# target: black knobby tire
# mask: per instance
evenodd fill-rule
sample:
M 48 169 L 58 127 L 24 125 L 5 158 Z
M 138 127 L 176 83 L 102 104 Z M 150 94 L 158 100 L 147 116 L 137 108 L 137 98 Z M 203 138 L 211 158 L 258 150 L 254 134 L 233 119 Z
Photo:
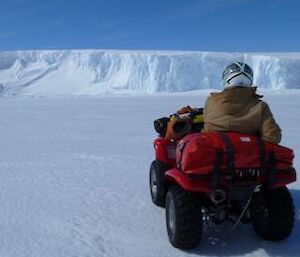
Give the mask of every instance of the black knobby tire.
M 168 165 L 165 164 L 157 160 L 156 160 L 151 163 L 150 170 L 149 180 L 150 192 L 152 200 L 152 202 L 156 205 L 160 207 L 164 207 L 165 205 L 165 199 L 166 193 L 164 187 L 164 175 L 167 169 L 168 169 Z
M 251 207 L 252 226 L 257 234 L 261 237 L 267 240 L 275 241 L 279 241 L 284 239 L 288 237 L 291 233 L 294 225 L 294 207 L 292 198 L 287 188 L 285 187 L 281 187 L 273 189 L 263 189 L 260 193 L 256 193 L 253 197 Z
M 195 196 L 195 194 L 186 191 L 176 185 L 170 187 L 166 197 L 166 223 L 169 240 L 172 245 L 177 248 L 184 249 L 189 249 L 197 246 L 201 240 L 203 223 L 202 216 L 201 206 L 199 198 Z

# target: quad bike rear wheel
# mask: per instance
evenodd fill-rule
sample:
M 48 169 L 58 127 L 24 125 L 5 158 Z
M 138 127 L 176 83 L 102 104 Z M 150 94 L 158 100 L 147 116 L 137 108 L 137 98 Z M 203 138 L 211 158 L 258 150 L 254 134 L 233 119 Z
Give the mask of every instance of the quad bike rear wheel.
M 277 188 L 271 189 L 263 189 L 259 193 L 255 193 L 252 200 L 251 209 L 252 225 L 256 233 L 261 237 L 267 240 L 274 241 L 278 241 L 282 240 L 286 238 L 291 234 L 294 224 L 294 207 L 292 198 L 286 186 Z
M 189 249 L 197 246 L 201 240 L 203 223 L 202 218 L 202 214 L 200 200 L 192 193 L 183 190 L 180 186 L 176 185 L 172 185 L 169 189 L 166 198 L 166 222 L 167 230 L 170 242 L 174 247 L 182 249 Z

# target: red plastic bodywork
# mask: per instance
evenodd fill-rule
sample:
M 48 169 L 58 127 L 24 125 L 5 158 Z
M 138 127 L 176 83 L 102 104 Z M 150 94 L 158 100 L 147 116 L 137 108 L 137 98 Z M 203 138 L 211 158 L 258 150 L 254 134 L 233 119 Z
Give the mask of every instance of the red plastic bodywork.
M 172 141 L 161 138 L 157 138 L 156 140 L 155 138 L 154 144 L 156 160 L 158 160 L 166 164 L 168 164 L 172 167 L 175 167 L 176 165 L 176 150 L 177 142 Z
M 170 165 L 171 169 L 167 170 L 164 178 L 166 183 L 177 183 L 183 188 L 188 191 L 201 192 L 209 193 L 214 190 L 211 184 L 211 174 L 207 174 L 202 176 L 196 176 L 200 174 L 196 170 L 193 172 L 185 172 L 181 170 L 176 167 L 176 148 L 178 141 L 172 141 L 161 138 L 157 138 L 154 142 L 155 153 L 156 159 L 166 164 Z M 290 170 L 283 172 L 277 172 L 274 176 L 274 182 L 271 187 L 278 187 L 286 185 L 296 181 L 296 172 L 294 168 L 291 168 Z M 258 175 L 255 179 L 254 183 L 260 184 L 267 183 L 268 179 L 265 175 Z M 228 176 L 226 180 L 226 175 L 221 174 L 221 186 L 225 187 L 229 186 Z M 241 183 L 241 184 L 246 182 L 237 180 L 237 184 Z M 197 174 L 192 174 L 195 172 Z
M 204 192 L 208 193 L 212 191 L 214 191 L 213 190 L 210 185 L 208 177 L 207 179 L 193 179 L 189 177 L 188 176 L 188 175 L 180 171 L 176 168 L 174 168 L 169 170 L 165 173 L 165 182 L 168 183 L 175 183 L 179 184 L 182 188 L 188 191 L 200 192 Z
M 209 176 L 200 178 L 194 178 L 190 177 L 186 174 L 176 168 L 172 168 L 165 173 L 165 183 L 177 183 L 183 188 L 188 191 L 209 193 L 214 190 L 211 184 L 211 180 Z M 296 181 L 296 172 L 293 168 L 288 174 L 279 174 L 281 173 L 276 174 L 275 179 L 276 182 L 272 185 L 272 188 L 279 187 L 292 183 Z M 267 177 L 261 176 L 256 178 L 255 182 L 257 185 L 265 183 L 267 181 Z M 222 188 L 228 188 L 230 185 L 226 179 L 223 179 L 221 185 Z M 246 184 L 250 181 L 241 181 L 236 183 L 235 185 L 241 185 Z

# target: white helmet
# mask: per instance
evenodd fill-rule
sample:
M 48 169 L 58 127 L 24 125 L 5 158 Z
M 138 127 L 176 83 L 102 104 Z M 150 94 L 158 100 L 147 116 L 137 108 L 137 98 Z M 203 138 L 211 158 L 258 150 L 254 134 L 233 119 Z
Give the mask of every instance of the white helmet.
M 224 87 L 233 87 L 238 86 L 247 87 L 251 87 L 251 86 L 253 82 L 253 72 L 250 66 L 244 63 L 240 62 L 235 62 L 227 66 L 223 72 L 222 76 Z

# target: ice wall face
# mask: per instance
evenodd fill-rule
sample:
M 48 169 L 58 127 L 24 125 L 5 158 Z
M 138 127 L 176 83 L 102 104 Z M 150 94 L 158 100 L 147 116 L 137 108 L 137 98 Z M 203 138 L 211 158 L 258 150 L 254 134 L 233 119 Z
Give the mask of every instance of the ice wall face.
M 59 94 L 76 95 L 94 95 L 110 93 L 144 93 L 167 92 L 178 92 L 205 89 L 222 89 L 221 77 L 222 71 L 230 62 L 239 61 L 245 61 L 253 67 L 255 78 L 255 84 L 261 88 L 272 89 L 281 89 L 300 88 L 300 54 L 250 54 L 228 53 L 198 52 L 160 51 L 127 51 L 105 50 L 68 50 L 64 51 L 32 51 L 0 52 L 0 92 L 4 95 L 55 95 Z

